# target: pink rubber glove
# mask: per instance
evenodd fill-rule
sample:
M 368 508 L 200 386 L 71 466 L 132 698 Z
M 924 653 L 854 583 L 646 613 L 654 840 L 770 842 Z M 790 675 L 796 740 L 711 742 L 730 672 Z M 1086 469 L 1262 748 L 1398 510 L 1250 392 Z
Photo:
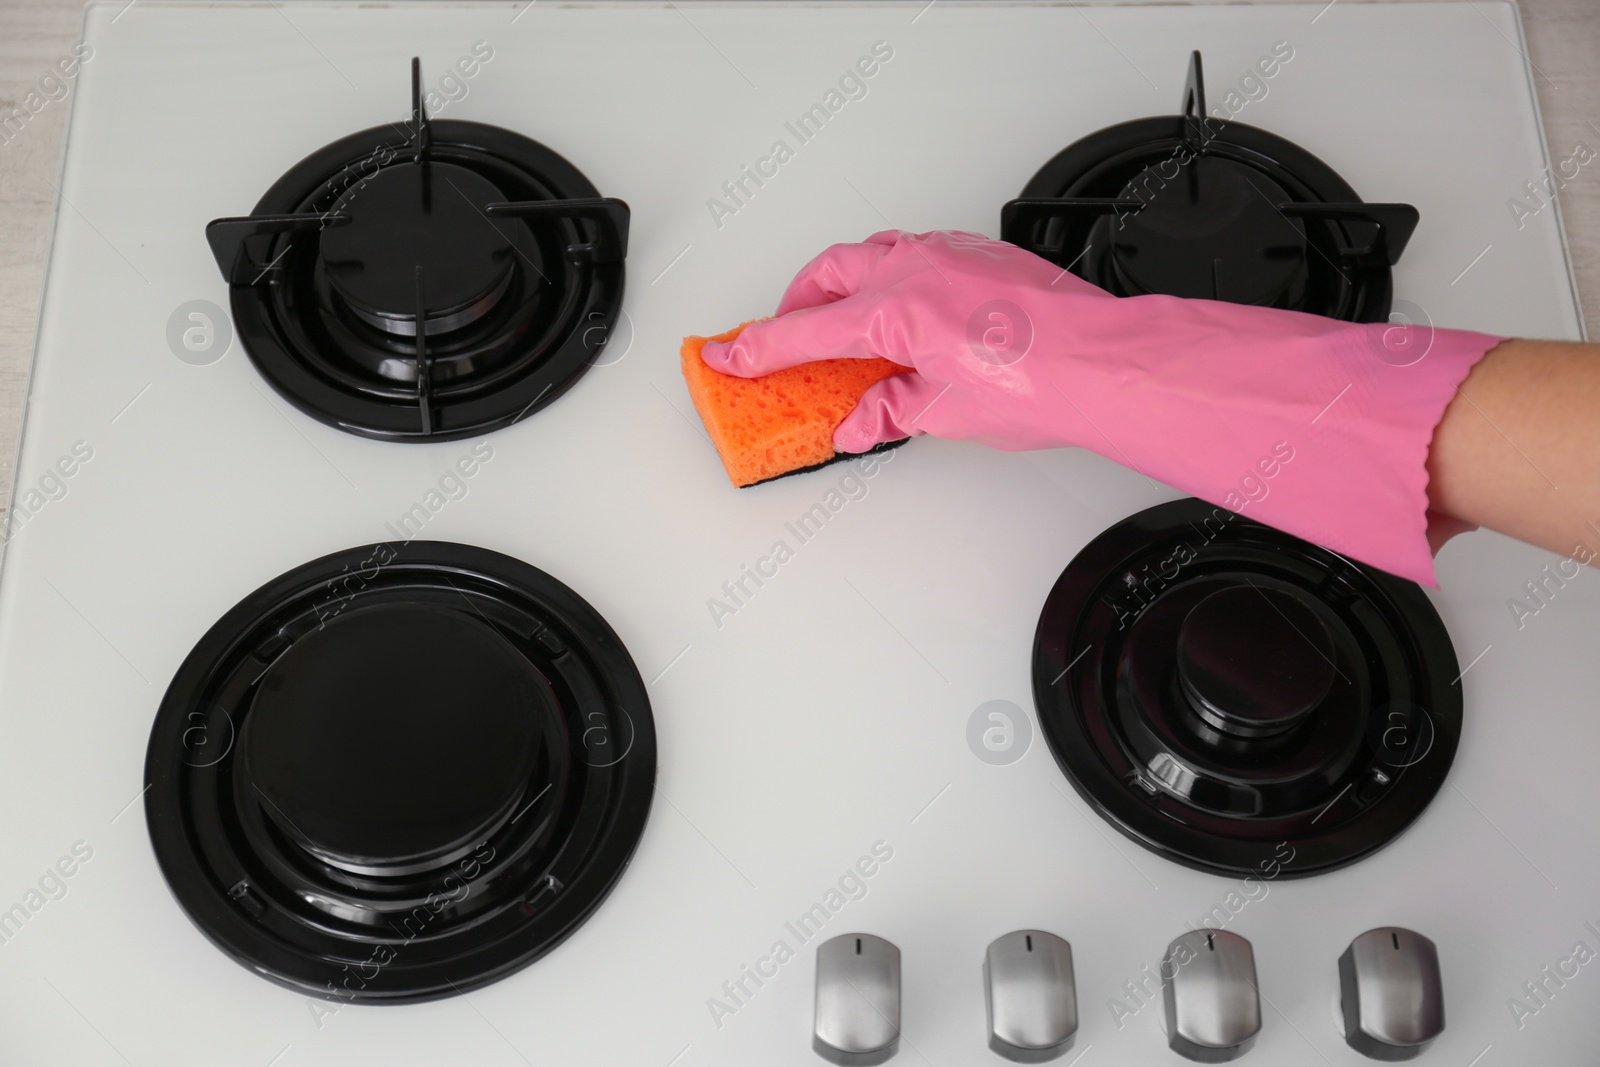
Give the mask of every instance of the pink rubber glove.
M 1293 311 L 1156 295 L 1118 298 L 1011 244 L 961 232 L 903 233 L 883 231 L 858 244 L 834 245 L 807 265 L 790 284 L 773 319 L 749 325 L 733 342 L 705 345 L 705 363 L 721 372 L 754 377 L 813 359 L 880 356 L 915 369 L 874 385 L 833 435 L 838 450 L 852 453 L 915 434 L 975 440 L 1009 451 L 1074 446 L 1088 448 L 1154 479 L 1348 556 L 1418 582 L 1435 584 L 1428 539 L 1427 456 L 1435 426 L 1473 364 L 1503 339 L 1464 331 L 1344 322 Z

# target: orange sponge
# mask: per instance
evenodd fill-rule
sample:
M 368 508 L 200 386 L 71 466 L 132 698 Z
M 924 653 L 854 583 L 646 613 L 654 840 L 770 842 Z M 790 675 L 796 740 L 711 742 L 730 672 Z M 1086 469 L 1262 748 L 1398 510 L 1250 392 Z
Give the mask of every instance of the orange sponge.
M 724 342 L 735 338 L 748 323 L 713 337 L 688 336 L 681 346 L 682 371 L 694 404 L 734 486 L 742 487 L 825 464 L 842 456 L 834 450 L 832 434 L 872 384 L 909 368 L 884 359 L 833 359 L 810 362 L 756 378 L 730 376 L 711 369 L 701 360 L 702 347 L 709 341 Z

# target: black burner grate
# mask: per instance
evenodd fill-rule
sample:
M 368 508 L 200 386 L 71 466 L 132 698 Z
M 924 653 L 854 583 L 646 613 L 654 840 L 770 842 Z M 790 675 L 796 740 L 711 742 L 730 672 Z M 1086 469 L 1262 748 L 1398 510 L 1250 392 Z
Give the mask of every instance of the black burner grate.
M 369 129 L 336 142 L 307 157 L 270 188 L 249 217 L 214 220 L 205 233 L 230 289 L 235 326 L 252 361 L 277 391 L 307 414 L 352 433 L 387 440 L 445 440 L 479 434 L 516 422 L 554 400 L 584 373 L 607 342 L 621 310 L 630 211 L 621 200 L 604 198 L 571 163 L 536 141 L 497 127 L 466 121 L 429 121 L 422 101 L 420 63 L 412 59 L 412 115 L 406 123 Z
M 1392 296 L 1390 272 L 1419 221 L 1415 208 L 1402 204 L 1367 204 L 1328 165 L 1289 141 L 1253 126 L 1207 117 L 1200 53 L 1194 52 L 1180 116 L 1137 120 L 1106 128 L 1067 147 L 1042 167 L 1021 193 L 1002 209 L 1001 236 L 1118 295 L 1164 294 L 1281 307 L 1362 323 L 1386 320 Z

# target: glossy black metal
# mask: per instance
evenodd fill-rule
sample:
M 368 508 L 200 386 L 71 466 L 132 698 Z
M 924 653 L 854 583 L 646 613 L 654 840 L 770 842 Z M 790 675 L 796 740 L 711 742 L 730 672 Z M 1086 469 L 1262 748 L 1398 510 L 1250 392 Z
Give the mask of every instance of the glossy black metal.
M 1041 613 L 1034 649 L 1034 695 L 1042 729 L 1060 767 L 1085 799 L 1125 835 L 1171 860 L 1212 872 L 1296 877 L 1321 873 L 1361 859 L 1391 841 L 1415 820 L 1443 783 L 1460 735 L 1462 706 L 1456 658 L 1444 626 L 1419 587 L 1197 500 L 1181 500 L 1146 510 L 1105 531 L 1073 558 L 1052 590 Z
M 1297 299 L 1306 287 L 1308 250 L 1304 222 L 1283 217 L 1274 205 L 1287 194 L 1272 180 L 1235 161 L 1202 155 L 1187 163 L 1181 180 L 1163 189 L 1156 165 L 1136 175 L 1122 193 L 1127 198 L 1147 197 L 1140 209 L 1125 216 L 1113 234 L 1110 261 L 1120 289 L 1130 294 L 1158 293 L 1283 307 Z
M 416 336 L 415 271 L 432 265 L 426 321 L 429 333 L 444 333 L 469 324 L 488 313 L 513 279 L 517 232 L 503 232 L 486 216 L 486 209 L 501 199 L 498 189 L 470 169 L 452 164 L 433 162 L 423 166 L 393 166 L 378 172 L 353 195 L 348 193 L 335 208 L 348 224 L 328 229 L 320 236 L 319 263 L 343 305 L 364 322 L 400 337 Z
M 308 633 L 278 656 L 256 686 L 256 695 L 239 729 L 234 783 L 240 804 L 257 804 L 277 831 L 328 864 L 362 874 L 414 874 L 455 862 L 495 833 L 523 802 L 543 771 L 539 720 L 559 714 L 559 704 L 536 667 L 495 629 L 458 609 L 426 603 L 377 605 L 349 609 Z
M 1335 649 L 1325 625 L 1300 591 L 1282 588 L 1263 588 L 1248 582 L 1213 592 L 1192 607 L 1179 627 L 1174 655 L 1179 684 L 1194 713 L 1213 728 L 1236 737 L 1268 737 L 1290 730 L 1321 704 L 1336 679 Z
M 268 190 L 249 217 L 214 220 L 206 237 L 230 287 L 234 324 L 251 359 L 275 390 L 307 414 L 352 433 L 387 440 L 445 440 L 476 435 L 516 422 L 556 399 L 592 365 L 620 316 L 629 219 L 626 203 L 605 197 L 569 162 L 536 141 L 497 127 L 459 120 L 428 121 L 419 93 L 420 69 L 413 60 L 412 111 L 407 121 L 363 131 L 329 145 L 301 161 Z M 418 298 L 418 271 L 427 279 Z
M 431 158 L 432 130 L 427 114 L 422 84 L 420 57 L 413 57 L 411 63 L 411 89 L 412 109 L 410 118 L 414 145 L 413 163 L 421 164 Z
M 1187 121 L 1190 143 L 1197 149 L 1203 146 L 1206 134 L 1204 123 L 1207 113 L 1202 56 L 1198 50 L 1192 50 L 1179 114 Z
M 424 436 L 432 435 L 434 431 L 433 385 L 433 360 L 428 348 L 427 338 L 429 329 L 424 282 L 424 267 L 419 264 L 414 269 L 414 302 L 416 389 L 421 431 Z
M 157 713 L 147 753 L 147 824 L 158 863 L 183 910 L 220 949 L 258 974 L 311 995 L 390 1004 L 446 996 L 494 981 L 541 957 L 588 919 L 619 878 L 644 830 L 655 777 L 655 730 L 644 685 L 619 639 L 589 605 L 556 579 L 518 560 L 457 543 L 413 542 L 365 546 L 325 557 L 275 579 L 242 601 L 204 636 L 178 670 Z
M 1194 52 L 1178 116 L 1135 120 L 1104 129 L 1070 145 L 1043 166 L 1017 198 L 1002 208 L 1001 236 L 1118 295 L 1158 293 L 1291 308 L 1353 321 L 1383 321 L 1388 317 L 1392 293 L 1389 267 L 1396 262 L 1418 221 L 1417 210 L 1405 204 L 1366 204 L 1328 165 L 1285 139 L 1243 123 L 1206 116 L 1201 56 Z
M 619 200 L 603 198 L 556 201 L 534 201 L 492 204 L 487 209 L 487 214 L 494 217 L 544 219 L 564 217 L 592 220 L 600 223 L 594 243 L 568 250 L 574 255 L 596 264 L 620 263 L 625 256 L 629 231 L 630 215 L 626 204 Z
M 219 219 L 208 224 L 206 231 L 208 242 L 225 280 L 232 286 L 252 286 L 266 281 L 279 270 L 279 261 L 264 259 L 258 254 L 266 249 L 278 235 L 297 232 L 311 233 L 346 224 L 350 221 L 342 216 L 319 217 L 305 214 L 259 214 L 242 218 Z

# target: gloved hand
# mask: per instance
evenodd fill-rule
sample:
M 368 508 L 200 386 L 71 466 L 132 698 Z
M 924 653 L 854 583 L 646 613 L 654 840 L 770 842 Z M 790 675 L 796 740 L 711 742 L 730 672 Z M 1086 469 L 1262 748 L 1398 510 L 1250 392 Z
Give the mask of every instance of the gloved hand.
M 980 441 L 1007 450 L 1082 446 L 1173 487 L 1409 579 L 1434 584 L 1428 540 L 1427 458 L 1434 428 L 1474 362 L 1503 339 L 1464 331 L 1344 322 L 1293 311 L 1156 295 L 1118 298 L 1016 246 L 961 232 L 902 233 L 885 230 L 858 244 L 834 245 L 806 266 L 785 291 L 775 318 L 750 325 L 732 342 L 706 345 L 702 356 L 712 369 L 749 378 L 815 359 L 881 356 L 915 370 L 875 384 L 835 432 L 835 447 L 849 453 L 918 433 Z

